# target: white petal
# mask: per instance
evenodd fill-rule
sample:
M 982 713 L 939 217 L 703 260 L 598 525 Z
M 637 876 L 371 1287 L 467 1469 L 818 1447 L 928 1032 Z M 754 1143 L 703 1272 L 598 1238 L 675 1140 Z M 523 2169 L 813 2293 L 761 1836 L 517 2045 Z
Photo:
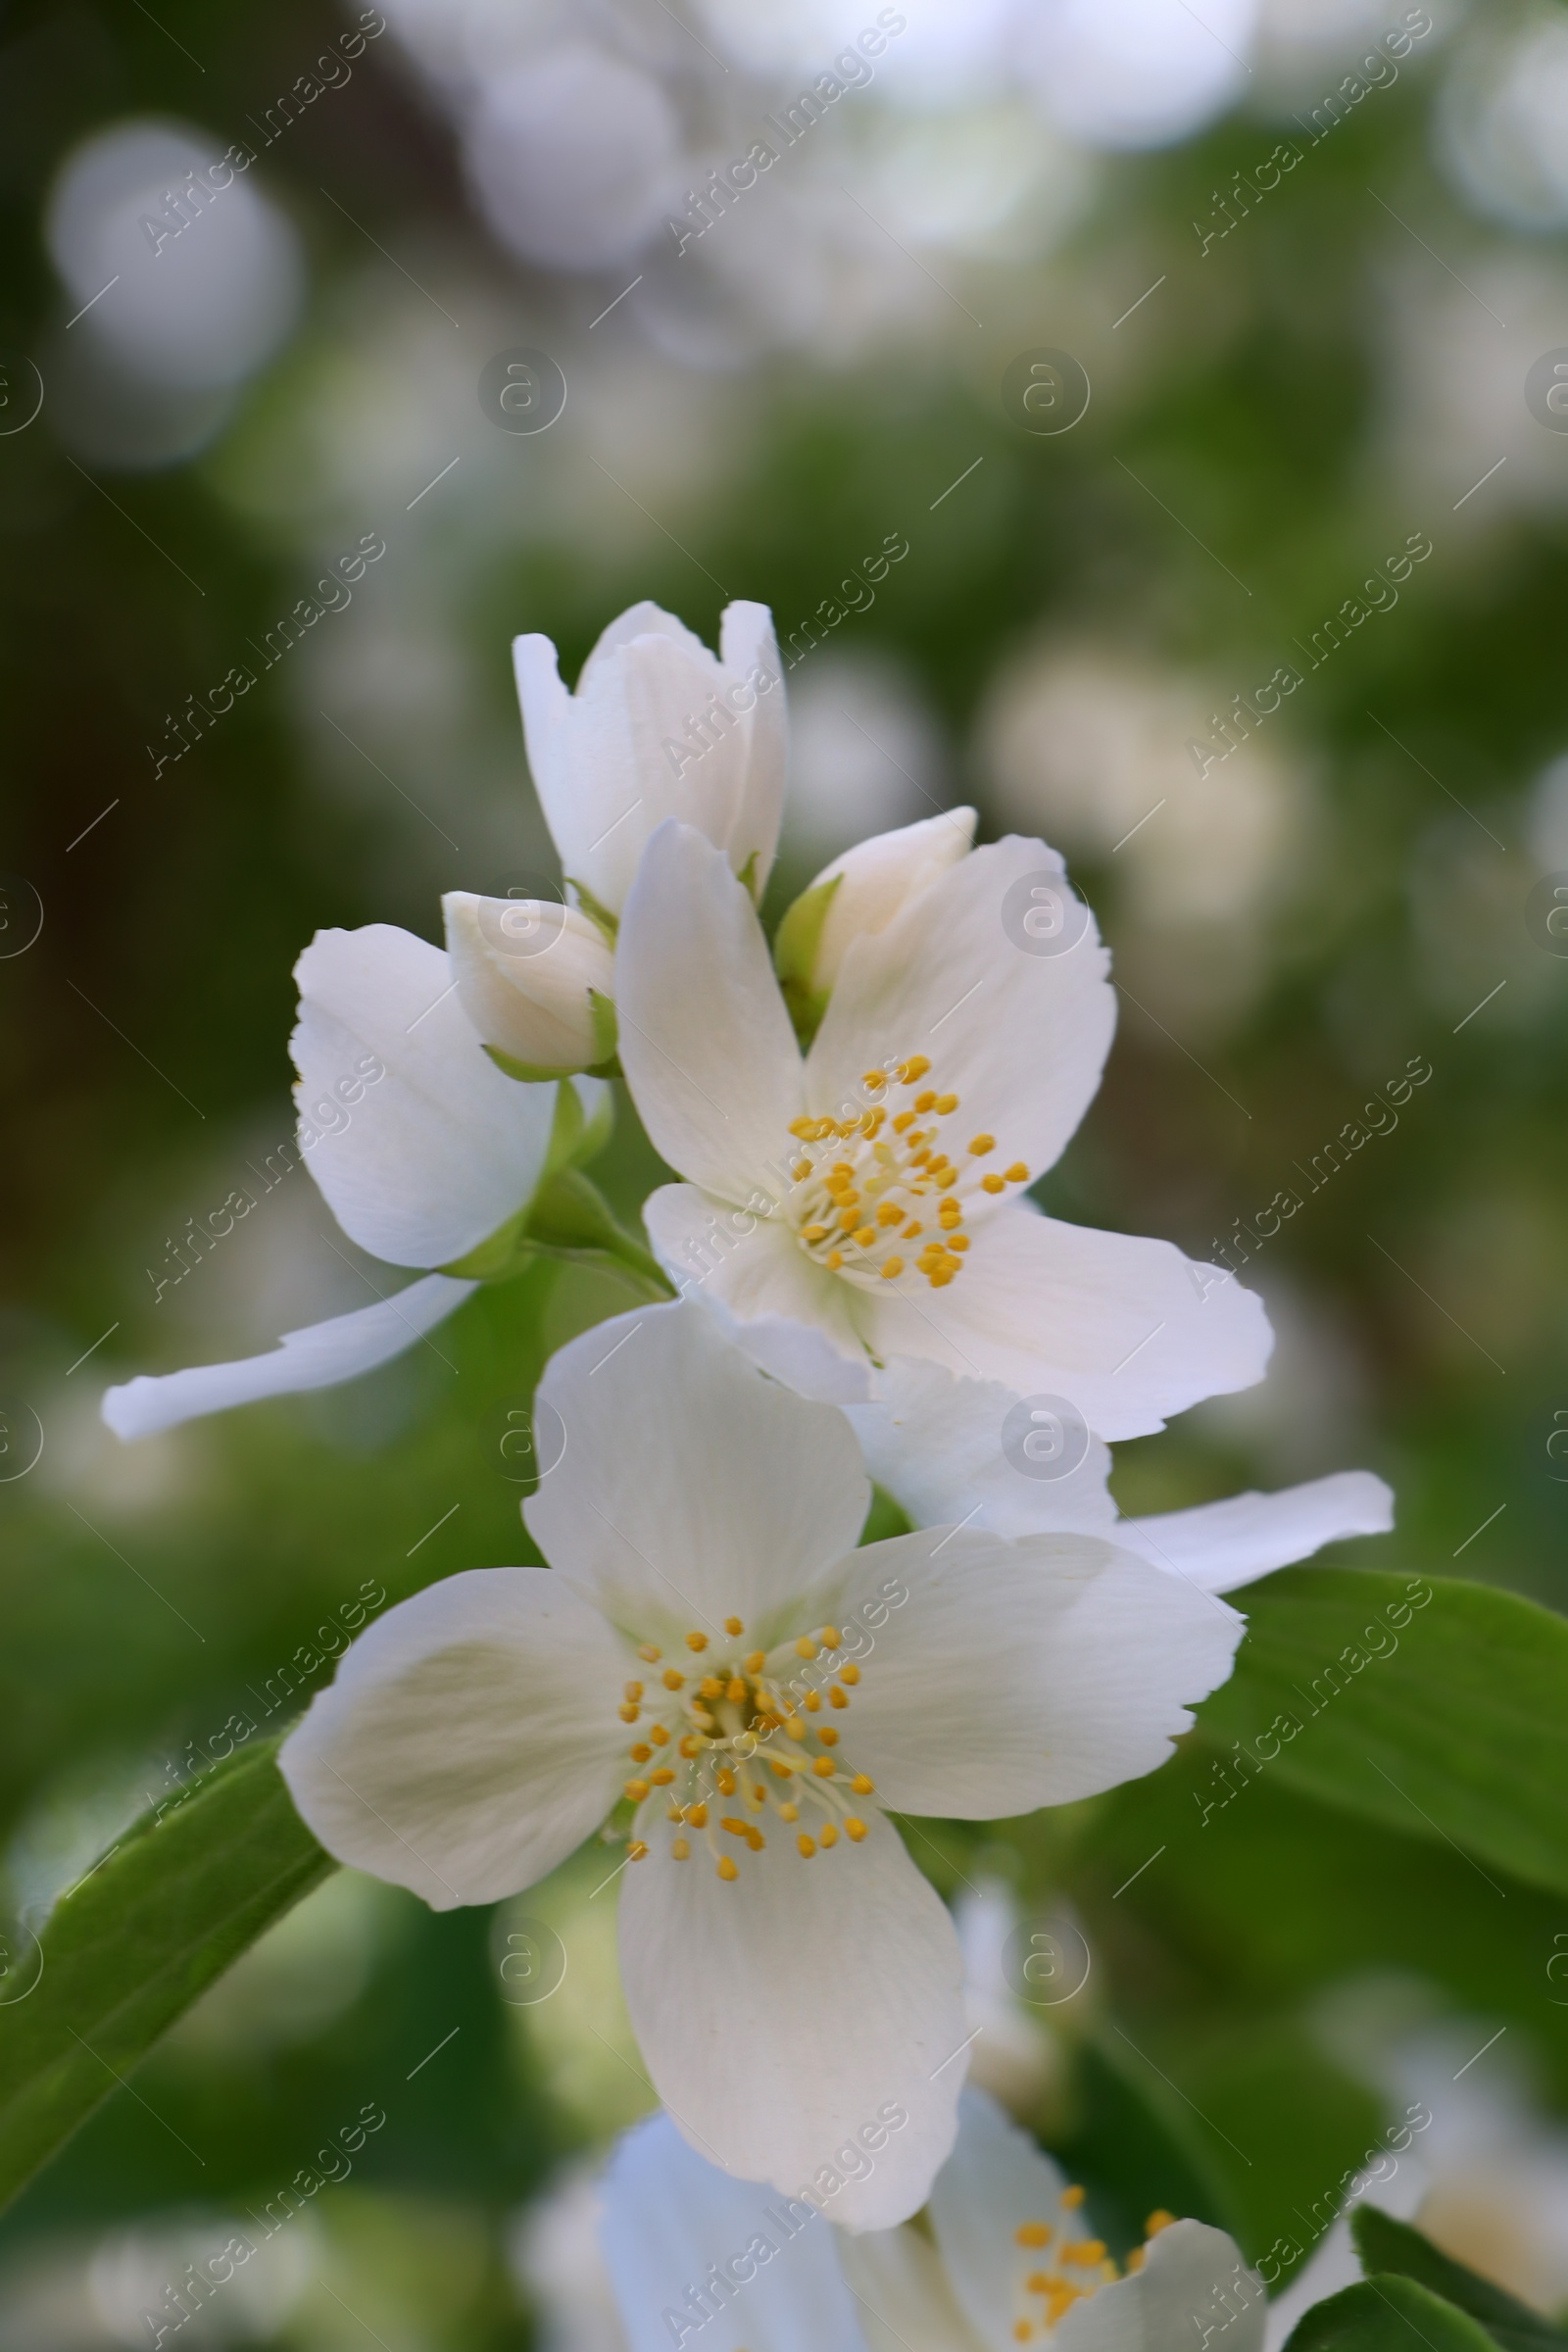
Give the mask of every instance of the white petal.
M 538 1404 L 564 1433 L 564 1455 L 523 1506 L 529 1532 L 552 1564 L 591 1591 L 615 1621 L 668 1648 L 692 1630 L 719 1636 L 724 1618 L 737 1614 L 764 1647 L 773 1622 L 858 1540 L 870 1500 L 858 1446 L 841 1413 L 781 1389 L 728 1342 L 713 1318 L 692 1302 L 647 1307 L 599 1325 L 554 1355 L 539 1386 Z
M 752 900 L 730 871 L 726 858 L 690 826 L 669 824 L 651 841 L 626 904 L 616 948 L 616 995 L 621 1063 L 645 1127 L 662 1158 L 690 1180 L 743 1207 L 760 1189 L 768 1198 L 783 1198 L 798 1148 L 787 1129 L 802 1110 L 802 1064 Z
M 666 2114 L 639 2123 L 619 2140 L 604 2179 L 601 2240 L 626 2333 L 628 2352 L 672 2352 L 673 2346 L 707 2340 L 704 2307 L 715 2313 L 725 2342 L 743 2334 L 749 2352 L 866 2352 L 855 2306 L 839 2269 L 835 2231 L 809 2205 L 790 2205 L 767 2186 L 729 2176 L 688 2145 Z M 705 2303 L 690 2300 L 695 2288 Z
M 896 1355 L 926 1356 L 956 1372 L 1002 1383 L 1020 1396 L 1064 1396 L 1101 1439 L 1117 1441 L 1157 1431 L 1166 1417 L 1209 1396 L 1250 1386 L 1261 1377 L 1273 1340 L 1261 1301 L 1238 1283 L 1192 1264 L 1168 1242 L 1073 1225 L 1040 1215 L 1017 1200 L 970 1227 L 973 1242 L 959 1276 L 939 1292 L 912 1274 L 867 1295 L 865 1329 L 879 1361 Z
M 721 662 L 730 682 L 747 681 L 757 700 L 745 722 L 750 732 L 740 800 L 726 844 L 732 869 L 740 875 L 755 855 L 754 895 L 760 903 L 775 855 L 783 809 L 788 766 L 788 717 L 782 666 L 770 612 L 764 605 L 743 600 L 727 606 L 721 619 Z
M 1330 1543 L 1389 1532 L 1394 1524 L 1394 1494 L 1382 1479 L 1366 1471 L 1334 1474 L 1273 1494 L 1248 1493 L 1203 1506 L 1120 1522 L 1116 1542 L 1210 1592 L 1224 1592 L 1281 1567 L 1305 1559 Z
M 832 989 L 846 951 L 856 936 L 883 931 L 894 917 L 971 852 L 977 811 L 965 806 L 861 842 L 826 865 L 808 888 L 812 891 L 833 880 L 838 883 L 823 924 L 810 977 L 815 988 Z
M 839 1403 L 868 1394 L 868 1358 L 852 1320 L 853 1297 L 846 1286 L 808 1261 L 790 1227 L 779 1219 L 737 1208 L 692 1185 L 661 1187 L 642 1205 L 650 1244 L 683 1297 L 697 1298 L 718 1314 L 728 1334 L 774 1377 L 804 1395 Z
M 1228 2352 L 1259 2352 L 1264 2340 L 1266 2298 L 1261 2279 L 1246 2267 L 1239 2248 L 1225 2232 L 1192 2220 L 1181 2220 L 1159 2231 L 1150 2245 L 1143 2269 L 1072 2306 L 1057 2325 L 1053 2340 L 1054 2352 L 1189 2352 L 1206 2342 L 1223 2340 Z
M 473 1283 L 432 1273 L 377 1303 L 317 1325 L 282 1335 L 277 1348 L 257 1356 L 157 1376 L 143 1375 L 106 1391 L 100 1408 L 104 1421 L 122 1440 L 138 1439 L 209 1413 L 265 1397 L 333 1386 L 356 1377 L 399 1355 L 456 1309 L 477 1286 Z
M 442 896 L 448 950 L 462 1006 L 479 1038 L 521 1062 L 564 1072 L 581 1070 L 608 1057 L 595 1023 L 591 991 L 610 1001 L 613 992 L 613 956 L 601 928 L 578 910 L 548 901 L 486 898 L 453 891 Z
M 933 2185 L 929 2220 L 954 2294 L 984 2343 L 1001 2348 L 1013 2342 L 1013 2326 L 1024 2304 L 1018 2292 L 1024 2272 L 1040 2264 L 1040 2256 L 1023 2256 L 1014 2235 L 1022 2224 L 1045 2221 L 1055 2234 L 1086 2235 L 1074 2214 L 1059 2212 L 1058 2202 L 1066 2181 L 1060 2171 L 987 2094 L 970 2085 L 962 2095 L 957 2145 Z
M 916 2227 L 903 2226 L 898 2229 L 841 2235 L 839 2263 L 845 2279 L 858 2301 L 868 2352 L 993 2352 L 993 2347 L 971 2330 L 956 2300 L 937 2250 Z
M 587 1600 L 547 1569 L 517 1567 L 465 1572 L 423 1590 L 371 1624 L 346 1653 L 331 1688 L 319 1693 L 279 1752 L 279 1766 L 306 1824 L 336 1859 L 416 1890 L 436 1910 L 507 1897 L 542 1878 L 599 1825 L 615 1799 L 624 1768 L 625 1729 L 617 1717 L 621 1682 L 636 1657 Z
M 724 1884 L 699 1841 L 691 1861 L 675 1862 L 661 1843 L 623 1874 L 620 1906 L 621 1966 L 628 2007 L 655 2086 L 687 2139 L 711 2160 L 792 2196 L 808 2191 L 833 2221 L 854 2230 L 891 2227 L 919 2208 L 953 2141 L 966 2033 L 957 1943 L 947 1909 L 905 1852 L 894 1828 L 871 1808 L 866 1840 L 801 1859 L 787 1826 L 774 1822 L 761 1854 L 725 1839 L 739 1857 L 739 1878 Z
M 841 1722 L 845 1769 L 872 1776 L 879 1801 L 898 1812 L 977 1819 L 1005 1817 L 1093 1794 L 1153 1770 L 1166 1759 L 1169 1741 L 1191 1727 L 1190 1708 L 1227 1678 L 1244 1622 L 1223 1602 L 1092 1536 L 1068 1534 L 1001 1539 L 966 1530 L 927 1530 L 859 1548 L 812 1598 L 809 1617 L 872 1627 L 871 1645 L 857 1647 L 862 1678 Z
M 1098 1088 L 1114 1026 L 1116 1001 L 1107 977 L 1108 958 L 1092 922 L 1069 953 L 1038 956 L 1017 947 L 1003 919 L 1007 894 L 1035 875 L 1061 876 L 1061 859 L 1041 842 L 1010 837 L 965 858 L 881 930 L 848 945 L 830 1004 L 808 1061 L 808 1107 L 825 1111 L 845 1100 L 863 1102 L 862 1073 L 899 1055 L 925 1054 L 932 1064 L 926 1085 L 958 1094 L 964 1136 L 983 1129 L 996 1135 L 1000 1166 L 1020 1158 L 1037 1178 L 1058 1158 Z
M 396 927 L 376 924 L 356 931 L 319 931 L 294 966 L 302 1000 L 290 1050 L 300 1075 L 295 1093 L 307 1164 L 339 1223 L 364 1249 L 392 1263 L 425 1267 L 448 1265 L 493 1235 L 530 1197 L 543 1170 L 555 1106 L 555 1089 L 511 1081 L 491 1062 L 457 998 L 455 976 L 445 952 Z
M 896 1357 L 879 1372 L 874 1399 L 847 1407 L 872 1480 L 893 1495 L 915 1526 L 965 1524 L 985 1533 L 1008 1536 L 1050 1531 L 1109 1531 L 1116 1523 L 1116 1507 L 1108 1493 L 1109 1451 L 1098 1439 L 1084 1439 L 1082 1458 L 1059 1479 L 1037 1479 L 1016 1467 L 1003 1451 L 1003 1430 L 1020 1400 L 1014 1392 L 994 1382 L 957 1378 L 935 1362 Z

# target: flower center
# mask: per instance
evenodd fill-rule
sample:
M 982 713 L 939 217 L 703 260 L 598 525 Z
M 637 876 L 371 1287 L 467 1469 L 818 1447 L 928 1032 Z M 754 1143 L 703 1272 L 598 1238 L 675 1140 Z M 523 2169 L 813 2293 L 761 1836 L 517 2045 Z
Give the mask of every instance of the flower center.
M 791 1206 L 801 1248 L 816 1264 L 865 1287 L 913 1271 L 935 1288 L 946 1287 L 961 1270 L 970 1236 L 963 1231 L 964 1201 L 1030 1182 L 1030 1171 L 1021 1160 L 1000 1169 L 981 1165 L 999 1155 L 995 1137 L 977 1132 L 965 1143 L 961 1165 L 946 1151 L 942 1129 L 960 1107 L 958 1095 L 921 1084 L 932 1066 L 927 1056 L 916 1054 L 863 1074 L 867 1093 L 884 1099 L 846 1118 L 805 1115 L 791 1122 L 790 1133 L 802 1146 L 822 1148 L 792 1163 L 797 1189 Z M 917 1089 L 905 1108 L 890 1110 L 895 1089 Z
M 670 1826 L 669 1857 L 678 1862 L 691 1858 L 694 1832 L 706 1844 L 721 1881 L 739 1878 L 738 1850 L 761 1851 L 770 1799 L 773 1817 L 791 1828 L 802 1859 L 838 1844 L 841 1835 L 858 1844 L 868 1831 L 850 1800 L 873 1794 L 873 1783 L 839 1757 L 840 1724 L 861 1676 L 837 1628 L 827 1625 L 767 1650 L 741 1651 L 744 1622 L 732 1616 L 723 1623 L 729 1646 L 697 1630 L 684 1637 L 689 1658 L 676 1666 L 654 1643 L 641 1644 L 638 1655 L 654 1673 L 626 1683 L 618 1714 L 638 1731 L 628 1754 L 637 1771 L 623 1788 L 635 1809 L 627 1858 L 646 1859 L 659 1809 Z
M 1070 2218 L 1084 2204 L 1085 2190 L 1076 2184 L 1062 2190 L 1054 2223 L 1035 2219 L 1019 2225 L 1014 2233 L 1018 2276 L 1014 2292 L 1013 2339 L 1021 2343 L 1051 2334 L 1073 2303 L 1093 2296 L 1102 2285 L 1114 2282 L 1121 2275 L 1101 2239 L 1073 2234 L 1076 2225 Z M 1129 2275 L 1143 2268 L 1148 2242 L 1176 2217 L 1157 2209 L 1146 2221 L 1146 2244 L 1131 2251 L 1125 2269 Z

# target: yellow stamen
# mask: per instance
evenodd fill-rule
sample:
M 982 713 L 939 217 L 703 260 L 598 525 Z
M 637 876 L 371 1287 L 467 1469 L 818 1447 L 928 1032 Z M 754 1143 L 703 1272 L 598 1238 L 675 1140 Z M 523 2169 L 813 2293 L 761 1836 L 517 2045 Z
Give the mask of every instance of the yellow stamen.
M 670 1667 L 665 1669 L 662 1679 L 666 1690 L 675 1690 L 684 1687 L 685 1678 L 677 1669 Z
M 621 1720 L 626 1723 L 635 1723 L 639 1718 L 641 1709 L 635 1704 L 628 1702 L 619 1706 L 618 1713 Z
M 876 1238 L 876 1232 L 874 1226 L 868 1224 L 856 1231 L 853 1237 L 858 1246 L 863 1249 L 869 1248 Z
M 649 1793 L 649 1783 L 639 1778 L 633 1778 L 624 1783 L 624 1795 L 632 1801 L 640 1803 Z
M 819 1242 L 827 1237 L 830 1228 L 819 1223 L 812 1223 L 803 1228 L 803 1238 L 809 1243 Z
M 644 1841 L 632 1841 L 628 1849 L 628 1860 L 635 1861 L 646 1858 L 650 1848 Z
M 649 1761 L 653 1753 L 652 1747 L 648 1743 L 639 1742 L 631 1747 L 628 1752 L 630 1759 L 635 1762 L 642 1763 Z
M 822 1755 L 814 1759 L 810 1770 L 818 1777 L 827 1778 L 833 1777 L 836 1768 L 832 1756 Z
M 848 1661 L 839 1670 L 839 1678 L 842 1683 L 853 1687 L 860 1681 L 860 1672 L 858 1664 L 853 1661 Z
M 883 1201 L 877 1211 L 877 1222 L 884 1227 L 896 1226 L 903 1220 L 904 1210 L 892 1201 Z
M 879 1089 L 887 1084 L 887 1074 L 879 1069 L 873 1069 L 863 1073 L 862 1082 L 868 1089 Z
M 825 1848 L 829 1848 L 836 1844 L 838 1837 L 838 1830 L 835 1824 L 828 1822 L 821 1829 L 819 1835 L 819 1842 Z
M 803 1636 L 797 1640 L 794 1646 L 797 1654 L 804 1659 L 813 1659 L 817 1653 L 817 1644 L 809 1636 Z
M 968 1146 L 968 1151 L 972 1155 L 983 1156 L 995 1149 L 995 1137 L 988 1133 L 982 1132 L 972 1137 Z
M 738 1868 L 732 1858 L 726 1854 L 719 1857 L 716 1867 L 716 1874 L 722 1881 L 731 1882 L 738 1878 Z
M 859 1842 L 867 1836 L 867 1825 L 857 1817 L 851 1816 L 846 1819 L 844 1825 L 846 1833 L 853 1841 Z
M 836 1708 L 846 1708 L 850 1703 L 848 1693 L 836 1684 L 830 1688 L 828 1695 L 831 1705 Z
M 650 1644 L 639 1645 L 637 1654 L 647 1663 L 657 1663 L 662 1656 L 662 1652 L 657 1646 Z
M 1082 2185 L 1074 2184 L 1063 2189 L 1060 2195 L 1059 2202 L 1062 2207 L 1073 2210 L 1082 2206 L 1085 2200 L 1086 2192 Z
M 799 1818 L 799 1805 L 792 1802 L 780 1804 L 778 1809 L 781 1819 L 791 1823 Z
M 765 1652 L 758 1650 L 748 1654 L 744 1662 L 745 1666 L 748 1672 L 754 1675 L 760 1673 L 765 1663 Z
M 981 1179 L 982 1189 L 989 1194 L 995 1195 L 1004 1192 L 1005 1188 L 1004 1179 L 1000 1175 L 991 1172 Z
M 1042 2221 L 1027 2221 L 1017 2227 L 1014 2233 L 1016 2243 L 1023 2247 L 1035 2248 L 1042 2247 L 1049 2243 L 1053 2233 L 1051 2226 Z
M 841 1253 L 837 1250 L 832 1250 L 828 1255 L 825 1262 L 828 1270 L 836 1271 L 841 1269 L 844 1261 Z
M 715 1676 L 707 1676 L 700 1684 L 699 1692 L 702 1697 L 710 1701 L 715 1700 L 724 1695 L 726 1686 L 723 1680 Z
M 815 1840 L 803 1831 L 797 1838 L 798 1852 L 805 1858 L 808 1858 L 816 1852 Z
M 813 1714 L 821 1709 L 821 1697 L 819 1691 L 812 1690 L 808 1692 L 803 1703 L 807 1712 Z
M 685 1638 L 686 1646 L 696 1654 L 707 1648 L 709 1638 L 706 1633 L 692 1631 Z
M 709 1809 L 706 1802 L 697 1802 L 688 1805 L 685 1809 L 684 1817 L 691 1827 L 701 1829 L 706 1827 L 709 1815 Z
M 925 1090 L 915 1099 L 914 1107 L 916 1113 L 923 1114 L 930 1110 L 937 1102 L 937 1096 L 933 1090 Z
M 1028 1183 L 1030 1171 L 1022 1161 L 1014 1161 L 1005 1171 L 1006 1181 L 1015 1184 Z
M 733 1795 L 737 1784 L 736 1775 L 732 1769 L 726 1767 L 719 1770 L 716 1776 L 716 1785 L 720 1792 L 725 1795 Z
M 1172 2226 L 1176 2217 L 1165 2209 L 1155 2209 L 1148 2218 L 1145 2225 L 1146 2239 L 1151 2239 L 1164 2230 Z
M 838 1649 L 842 1644 L 842 1637 L 838 1629 L 831 1625 L 825 1625 L 819 1629 L 819 1639 L 824 1649 L 831 1651 Z
M 687 1734 L 678 1742 L 678 1751 L 682 1757 L 688 1760 L 694 1759 L 700 1751 L 701 1741 L 693 1735 Z
M 919 1054 L 910 1057 L 902 1065 L 901 1076 L 905 1084 L 912 1084 L 931 1067 L 929 1057 Z
M 639 1700 L 644 1695 L 644 1687 L 641 1682 L 629 1681 L 624 1685 L 623 1694 L 626 1700 L 631 1701 Z
M 853 1778 L 850 1785 L 855 1793 L 863 1795 L 874 1792 L 874 1784 L 869 1776 L 858 1774 Z
M 831 1746 L 837 1743 L 840 1736 L 836 1728 L 830 1725 L 818 1728 L 817 1737 L 823 1746 Z
M 739 1617 L 731 1616 L 725 1619 L 724 1623 L 725 1631 L 733 1637 L 740 1637 L 745 1630 L 743 1621 Z
M 668 1743 L 670 1735 L 664 1726 L 657 1724 L 651 1727 L 649 1738 L 656 1746 L 662 1746 Z
M 690 1841 L 684 1838 L 678 1838 L 673 1840 L 671 1848 L 671 1855 L 674 1860 L 683 1861 L 689 1857 L 690 1851 Z
M 647 1776 L 650 1786 L 667 1786 L 673 1783 L 675 1775 L 671 1768 L 660 1766 Z

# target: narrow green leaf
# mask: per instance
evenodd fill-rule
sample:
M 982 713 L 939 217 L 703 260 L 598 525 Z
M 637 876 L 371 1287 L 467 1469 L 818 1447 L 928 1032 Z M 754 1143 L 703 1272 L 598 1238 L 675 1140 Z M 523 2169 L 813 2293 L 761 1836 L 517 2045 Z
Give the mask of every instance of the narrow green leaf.
M 276 1740 L 243 1750 L 127 1830 L 106 1859 L 57 1904 L 41 1934 L 42 1970 L 29 1993 L 0 2008 L 0 2206 L 10 2200 L 139 2062 L 159 2037 L 244 1950 L 336 1866 L 305 1827 L 276 1769 Z
M 1288 2339 L 1284 2352 L 1495 2352 L 1489 2335 L 1462 2311 L 1409 2278 L 1390 2274 L 1372 2277 L 1308 2309 Z
M 1265 1774 L 1423 1839 L 1446 1840 L 1484 1878 L 1490 1863 L 1533 1884 L 1568 1893 L 1568 1816 L 1559 1793 L 1568 1782 L 1568 1621 L 1517 1594 L 1457 1580 L 1305 1567 L 1270 1576 L 1240 1596 L 1250 1624 L 1233 1678 L 1200 1710 L 1203 1740 L 1227 1752 L 1211 1769 L 1213 1803 L 1244 1801 L 1249 1783 Z
M 1439 2250 L 1422 2232 L 1369 2205 L 1361 2205 L 1351 2218 L 1351 2233 L 1366 2273 L 1395 2273 L 1417 2281 L 1481 2324 L 1504 2352 L 1560 2352 L 1568 2342 L 1568 2334 L 1530 2306 Z

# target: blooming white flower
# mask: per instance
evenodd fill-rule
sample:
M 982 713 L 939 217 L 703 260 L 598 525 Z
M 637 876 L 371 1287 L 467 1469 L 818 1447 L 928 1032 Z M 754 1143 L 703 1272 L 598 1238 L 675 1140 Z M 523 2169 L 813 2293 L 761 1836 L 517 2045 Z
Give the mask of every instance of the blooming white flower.
M 580 910 L 549 902 L 488 898 L 454 892 L 442 897 L 447 943 L 462 1006 L 483 1043 L 497 1051 L 510 1073 L 535 1079 L 565 1075 L 608 1062 L 614 1052 L 613 956 L 604 929 Z
M 787 727 L 782 668 L 768 610 L 753 602 L 733 602 L 723 612 L 718 658 L 676 618 L 646 601 L 626 611 L 602 633 L 585 664 L 574 695 L 563 685 L 554 643 L 542 634 L 520 635 L 514 643 L 514 667 L 531 775 L 565 875 L 586 902 L 618 916 L 650 835 L 666 816 L 679 816 L 696 826 L 760 897 L 776 847 L 785 787 Z
M 847 949 L 858 935 L 880 933 L 899 912 L 972 850 L 976 810 L 963 807 L 863 841 L 832 860 L 792 906 L 780 922 L 774 961 L 798 1027 L 813 1031 L 835 983 Z
M 1037 1212 L 1021 1194 L 1062 1152 L 1096 1091 L 1115 1018 L 1105 952 L 1045 844 L 1013 837 L 968 855 L 843 953 L 829 1005 L 804 1060 L 753 907 L 722 856 L 690 827 L 670 822 L 649 844 L 620 925 L 616 963 L 621 1063 L 655 1148 L 690 1181 L 654 1192 L 643 1212 L 654 1248 L 673 1276 L 724 1311 L 742 1342 L 784 1380 L 838 1398 L 867 1394 L 869 1369 L 899 1355 L 923 1357 L 1015 1391 L 1064 1394 L 1104 1439 L 1157 1430 L 1167 1413 L 1260 1378 L 1270 1342 L 1261 1302 L 1218 1270 L 1192 1266 L 1169 1243 L 1071 1225 Z
M 902 1358 L 885 1367 L 879 1398 L 844 1407 L 859 1438 L 867 1469 L 916 1525 L 966 1523 L 1005 1537 L 1071 1529 L 1097 1534 L 1211 1592 L 1225 1592 L 1351 1537 L 1388 1533 L 1394 1524 L 1394 1494 L 1382 1479 L 1365 1470 L 1336 1473 L 1272 1494 L 1249 1493 L 1174 1512 L 1123 1519 L 1109 1492 L 1110 1454 L 1105 1445 L 1044 1408 L 1039 1455 L 1007 1437 L 1030 1403 L 997 1384 L 954 1377 L 937 1364 Z
M 755 2352 L 1012 2352 L 1027 2342 L 1064 2352 L 1185 2352 L 1220 2333 L 1233 2352 L 1261 2352 L 1265 2289 L 1225 2231 L 1157 2211 L 1122 2275 L 1085 2224 L 1084 2193 L 981 2090 L 963 2091 L 956 2146 L 934 2180 L 924 2224 L 853 2234 L 825 2226 L 856 2174 L 874 2179 L 901 2132 L 883 2107 L 787 2201 L 726 2175 L 683 2143 L 666 2115 L 651 2118 L 621 2138 L 601 2189 L 601 2244 L 629 2352 L 694 2352 L 742 2340 Z
M 394 1266 L 438 1269 L 377 1303 L 284 1336 L 278 1348 L 254 1357 L 132 1380 L 105 1393 L 102 1417 L 122 1440 L 137 1438 L 244 1401 L 345 1382 L 403 1352 L 471 1295 L 479 1278 L 502 1269 L 516 1228 L 542 1183 L 571 1150 L 580 1154 L 609 1119 L 608 1090 L 588 1079 L 568 1109 L 556 1087 L 520 1085 L 494 1066 L 458 1001 L 445 953 L 400 928 L 373 926 L 318 933 L 295 966 L 301 1009 L 289 1047 L 297 1069 L 298 1141 L 307 1166 L 343 1230 L 365 1250 Z
M 511 1896 L 554 1869 L 624 1799 L 631 1807 L 620 1905 L 621 1969 L 629 2012 L 655 2086 L 690 2139 L 736 2173 L 792 2190 L 848 2132 L 892 2100 L 908 2122 L 871 2178 L 846 2191 L 840 2214 L 855 2229 L 891 2225 L 917 2208 L 952 2141 L 966 2037 L 959 1952 L 951 1918 L 882 1810 L 989 1820 L 1078 1798 L 1156 1768 L 1197 1701 L 1227 1675 L 1241 1627 L 1231 1610 L 1094 1537 L 917 1533 L 857 1549 L 871 1492 L 845 1417 L 773 1383 L 694 1304 L 672 1304 L 614 1319 L 573 1342 L 548 1365 L 536 1406 L 544 1478 L 523 1508 L 529 1531 L 552 1565 L 466 1572 L 430 1587 L 370 1625 L 281 1750 L 280 1764 L 301 1812 L 329 1852 L 448 1907 Z

